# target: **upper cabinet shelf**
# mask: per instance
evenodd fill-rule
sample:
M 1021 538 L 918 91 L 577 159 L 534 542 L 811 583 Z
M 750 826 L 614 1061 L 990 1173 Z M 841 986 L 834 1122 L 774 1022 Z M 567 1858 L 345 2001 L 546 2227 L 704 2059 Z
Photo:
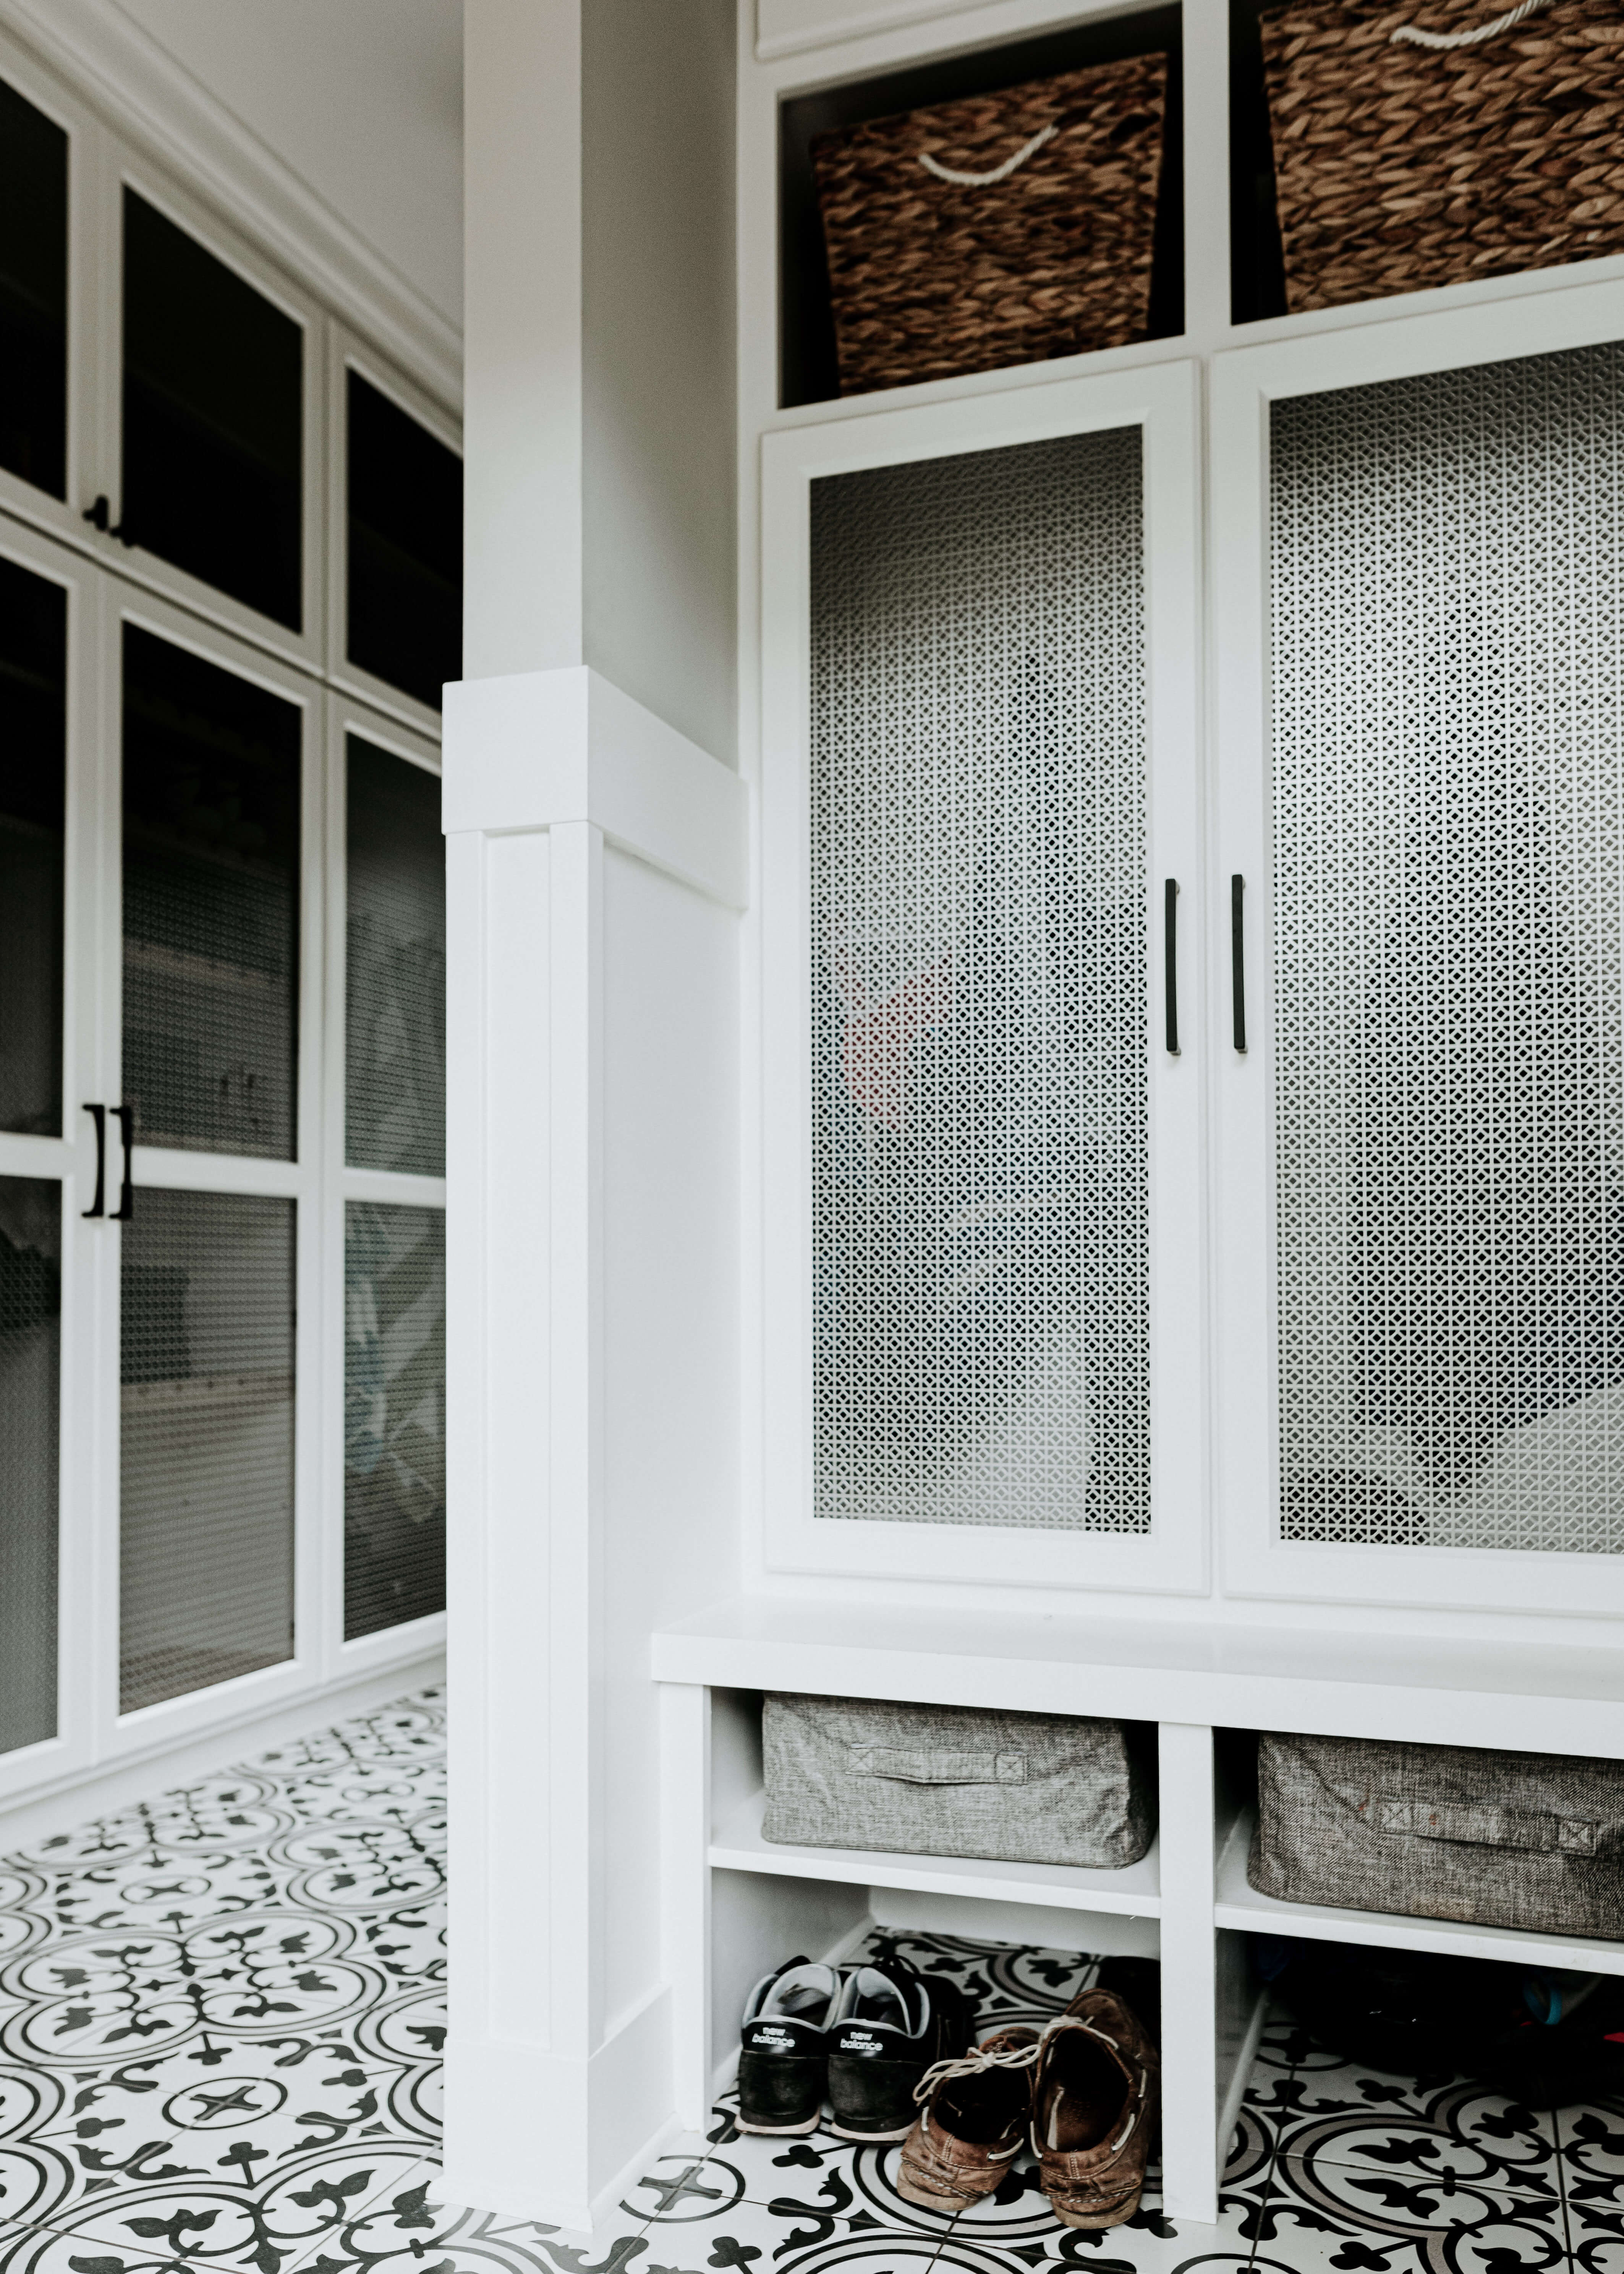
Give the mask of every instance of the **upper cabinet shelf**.
M 786 101 L 780 108 L 781 402 L 790 406 L 1175 336 L 1183 329 L 1183 130 L 1179 9 L 1167 6 L 932 63 Z
M 1348 0 L 1292 0 L 1285 6 L 1231 0 L 1233 317 L 1238 322 L 1359 304 L 1593 260 L 1624 251 L 1624 202 L 1613 182 L 1624 92 L 1624 56 L 1614 12 L 1598 0 L 1544 0 L 1504 12 L 1491 0 L 1406 0 L 1389 5 L 1348 4 Z

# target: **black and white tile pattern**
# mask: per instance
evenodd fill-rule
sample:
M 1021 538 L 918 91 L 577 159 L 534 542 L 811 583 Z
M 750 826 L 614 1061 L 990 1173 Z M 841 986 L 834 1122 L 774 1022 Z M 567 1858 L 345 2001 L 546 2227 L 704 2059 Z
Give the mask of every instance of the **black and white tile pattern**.
M 1132 2225 L 1094 2235 L 1058 2225 L 1023 2161 L 990 2201 L 951 2220 L 914 2209 L 896 2192 L 897 2148 L 854 2148 L 823 2130 L 797 2142 L 741 2137 L 725 2098 L 705 2137 L 680 2142 L 627 2193 L 620 2218 L 593 2240 L 442 2202 L 438 2185 L 438 2075 L 443 2034 L 443 1709 L 434 1690 L 263 1757 L 238 1772 L 47 1841 L 0 1863 L 0 2274 L 1041 2274 L 1065 2267 L 1104 2274 L 1624 2274 L 1624 2104 L 1536 2116 L 1449 2079 L 1400 2081 L 1337 2062 L 1282 2020 L 1266 2031 L 1232 2153 L 1218 2229 L 1168 2221 L 1154 2187 Z M 876 1932 L 869 1944 L 972 1988 L 984 2028 L 1058 2011 L 1094 1970 L 1072 1954 Z

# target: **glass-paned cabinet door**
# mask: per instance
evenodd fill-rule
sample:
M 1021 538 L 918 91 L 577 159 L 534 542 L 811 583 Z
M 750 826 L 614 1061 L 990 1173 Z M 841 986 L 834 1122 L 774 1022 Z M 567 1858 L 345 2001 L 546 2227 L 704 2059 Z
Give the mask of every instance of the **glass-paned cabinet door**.
M 335 704 L 343 756 L 342 1127 L 343 1516 L 343 1639 L 350 1645 L 445 1609 L 445 857 L 435 755 L 378 721 L 368 732 Z
M 281 697 L 135 624 L 124 626 L 123 666 L 124 1088 L 135 1111 L 139 1142 L 154 1146 L 289 1159 L 295 1149 L 297 1082 L 302 757 L 302 712 Z
M 56 1661 L 61 1337 L 62 1185 L 55 1179 L 0 1174 L 0 1756 L 53 1737 L 58 1726 Z
M 124 189 L 122 525 L 125 538 L 295 632 L 303 618 L 303 330 L 297 322 L 133 188 Z
M 0 556 L 0 1130 L 48 1137 L 62 1134 L 69 636 L 69 591 L 22 561 Z
M 461 677 L 462 465 L 447 418 L 397 378 L 386 386 L 357 365 L 354 352 L 335 343 L 333 415 L 335 440 L 334 479 L 343 508 L 338 554 L 343 568 L 333 588 L 333 633 L 339 666 L 360 689 L 376 699 L 403 695 L 425 712 L 440 713 L 444 683 Z
M 1200 903 L 1189 825 L 1191 744 L 1170 731 L 1188 693 L 1169 640 L 1190 595 L 1169 538 L 1188 499 L 1150 494 L 1146 403 L 1084 388 L 1032 437 L 975 448 L 975 415 L 936 422 L 937 448 L 909 448 L 934 422 L 903 414 L 894 460 L 840 467 L 836 437 L 781 491 L 805 522 L 779 538 L 806 561 L 802 622 L 769 633 L 770 655 L 804 643 L 805 680 L 784 692 L 784 734 L 801 704 L 799 817 L 780 750 L 780 893 L 800 819 L 799 1024 L 778 1000 L 766 1022 L 806 1037 L 796 1083 L 804 1119 L 804 1445 L 795 1554 L 861 1562 L 943 1555 L 961 1571 L 1194 1583 L 1164 1480 L 1198 1455 L 1158 1415 L 1185 1350 L 1157 1267 L 1169 1205 L 1168 1163 L 1194 1136 L 1193 1008 L 1180 1047 L 1177 981 L 1196 984 L 1194 935 L 1179 955 L 1177 902 Z M 1188 445 L 1183 370 L 1162 384 L 1172 449 Z
M 212 621 L 312 665 L 323 659 L 324 334 L 320 312 L 289 281 L 182 191 L 109 143 L 108 230 L 119 285 L 117 337 L 109 343 L 114 365 L 106 501 L 108 563 L 161 588 Z
M 1526 353 L 1508 357 L 1477 321 L 1384 344 L 1387 371 L 1329 385 L 1328 358 L 1268 366 L 1267 565 L 1267 824 L 1249 859 L 1258 901 L 1245 946 L 1259 959 L 1259 1061 L 1229 1075 L 1267 1095 L 1273 1404 L 1270 1537 L 1254 1545 L 1278 1580 L 1330 1555 L 1395 1593 L 1599 1608 L 1624 1567 L 1624 300 L 1610 295 L 1618 338 L 1544 339 L 1535 316 Z
M 294 675 L 154 604 L 125 594 L 117 652 L 122 697 L 123 1098 L 133 1122 L 135 1178 L 119 1240 L 120 1712 L 127 1715 L 293 1658 L 300 1440 L 313 1387 L 301 1376 L 297 1305 L 315 1232 L 320 1048 L 311 1028 L 321 913 L 304 889 L 320 767 L 320 711 Z
M 64 1131 L 71 958 L 66 931 L 67 846 L 85 855 L 86 688 L 94 667 L 95 604 L 86 565 L 40 537 L 0 528 L 0 1787 L 28 1771 L 15 1757 L 59 1738 L 58 1577 L 63 1515 L 64 1282 L 72 1259 L 64 1251 L 79 1228 L 67 1201 L 74 1155 Z
M 67 475 L 69 239 L 69 137 L 65 130 L 11 85 L 0 78 L 0 467 L 53 497 L 64 498 Z

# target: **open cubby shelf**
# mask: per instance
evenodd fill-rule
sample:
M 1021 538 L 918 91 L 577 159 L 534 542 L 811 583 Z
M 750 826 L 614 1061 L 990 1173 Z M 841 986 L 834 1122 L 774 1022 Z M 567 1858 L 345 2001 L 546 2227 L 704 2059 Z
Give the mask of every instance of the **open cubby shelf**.
M 1071 1866 L 801 1847 L 769 1841 L 762 1834 L 765 1793 L 757 1791 L 732 1811 L 713 1836 L 709 1857 L 713 1867 L 1016 1903 L 1022 1902 L 1148 1918 L 1157 1916 L 1161 1908 L 1159 1847 L 1156 1842 L 1139 1863 L 1118 1871 L 1079 1869 Z
M 1319 1638 L 1312 1667 L 1285 1632 L 1236 1630 L 1221 1648 L 1182 1627 L 989 1617 L 971 1639 L 958 1619 L 873 1615 L 767 1598 L 741 1598 L 655 1637 L 654 1671 L 668 1698 L 667 1803 L 689 1829 L 685 1896 L 676 1905 L 693 1983 L 682 2059 L 695 2109 L 727 2078 L 742 2000 L 752 1981 L 796 1953 L 838 1959 L 874 1927 L 1159 1958 L 1162 1971 L 1162 2054 L 1168 2084 L 1164 2165 L 1169 2202 L 1214 2202 L 1222 2156 L 1256 2052 L 1266 1999 L 1250 1954 L 1252 1934 L 1314 1939 L 1624 1975 L 1624 1944 L 1278 1901 L 1253 1892 L 1245 1873 L 1256 1811 L 1251 1766 L 1255 1734 L 1272 1727 L 1441 1743 L 1474 1741 L 1591 1753 L 1619 1750 L 1624 1668 L 1509 1645 L 1436 1652 L 1425 1667 L 1358 1638 Z M 766 1689 L 1147 1720 L 1155 1699 L 1159 1834 L 1140 1864 L 1117 1871 L 782 1845 L 762 1837 L 761 1694 Z

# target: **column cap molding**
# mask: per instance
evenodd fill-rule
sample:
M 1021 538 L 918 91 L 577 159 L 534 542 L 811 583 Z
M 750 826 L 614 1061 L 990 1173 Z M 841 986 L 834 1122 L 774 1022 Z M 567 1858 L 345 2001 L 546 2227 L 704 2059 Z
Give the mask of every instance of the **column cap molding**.
M 748 903 L 748 789 L 741 778 L 589 666 L 456 681 L 445 689 L 442 828 L 447 832 L 515 833 L 585 822 L 599 828 L 607 840 L 728 907 L 742 910 Z

